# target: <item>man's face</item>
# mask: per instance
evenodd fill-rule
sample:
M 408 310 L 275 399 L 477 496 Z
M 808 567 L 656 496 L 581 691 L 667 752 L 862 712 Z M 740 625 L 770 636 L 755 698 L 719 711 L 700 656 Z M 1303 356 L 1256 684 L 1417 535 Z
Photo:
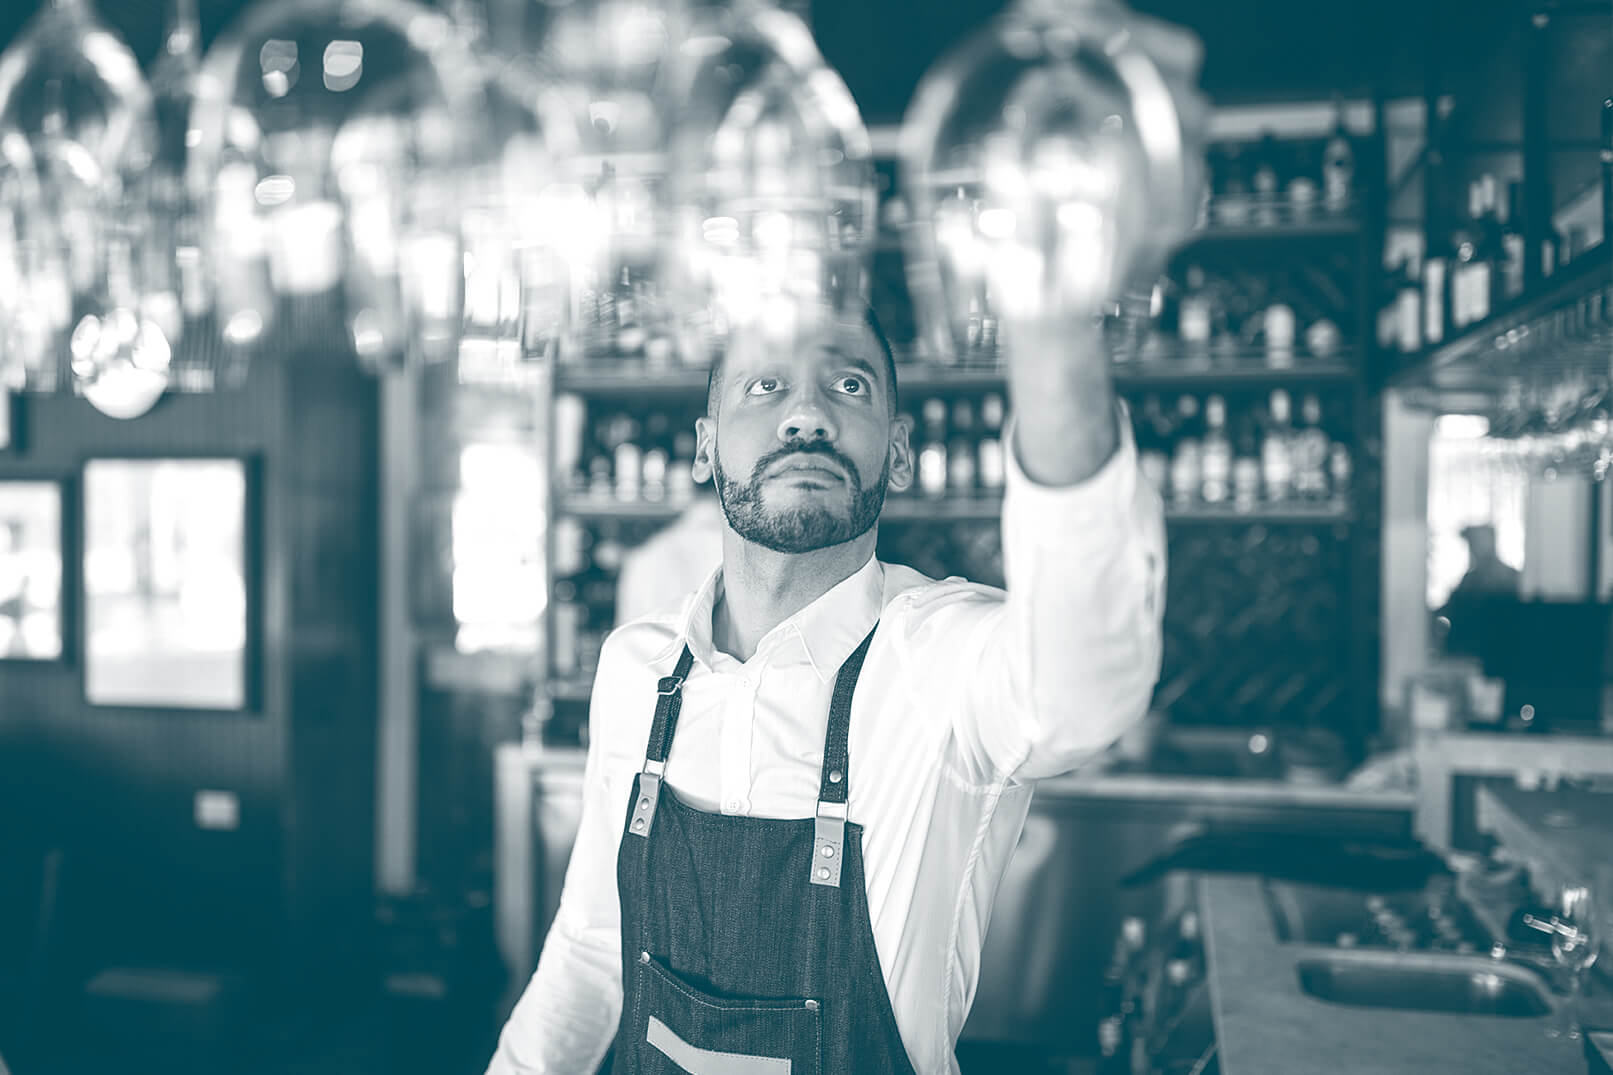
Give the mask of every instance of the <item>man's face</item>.
M 710 415 L 697 421 L 696 480 L 712 476 L 729 523 L 742 538 L 779 552 L 802 553 L 847 542 L 867 532 L 877 521 L 887 488 L 906 489 L 912 480 L 911 456 L 906 425 L 891 418 L 890 385 L 877 341 L 864 324 L 839 322 L 787 344 L 754 337 L 736 338 L 723 361 Z

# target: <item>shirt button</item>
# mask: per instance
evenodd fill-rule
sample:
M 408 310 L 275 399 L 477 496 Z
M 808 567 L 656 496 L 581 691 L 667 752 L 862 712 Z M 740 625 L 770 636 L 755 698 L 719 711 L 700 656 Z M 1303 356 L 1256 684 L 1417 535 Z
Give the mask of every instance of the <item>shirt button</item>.
M 741 803 L 739 799 L 735 798 L 730 798 L 726 804 L 726 809 L 731 813 L 737 813 L 741 807 Z

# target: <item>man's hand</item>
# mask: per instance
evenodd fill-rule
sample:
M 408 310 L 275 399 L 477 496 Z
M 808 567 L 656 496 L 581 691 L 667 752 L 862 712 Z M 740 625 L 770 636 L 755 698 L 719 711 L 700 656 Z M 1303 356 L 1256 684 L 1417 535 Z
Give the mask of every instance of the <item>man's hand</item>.
M 1016 418 L 1013 449 L 1027 476 L 1041 484 L 1066 487 L 1094 475 L 1114 452 L 1120 440 L 1109 363 L 1095 311 L 1062 310 L 1019 316 L 1004 314 L 1002 327 L 1010 391 Z M 1138 249 L 1113 259 L 1115 264 L 1153 273 L 1196 222 L 1205 176 L 1204 154 L 1209 114 L 1208 102 L 1196 88 L 1203 47 L 1189 30 L 1097 4 L 1082 16 L 1092 20 L 1090 32 L 1108 35 L 1114 46 L 1139 49 L 1151 58 L 1171 96 L 1181 127 L 1183 180 L 1177 197 L 1151 207 L 1148 237 L 1130 237 Z

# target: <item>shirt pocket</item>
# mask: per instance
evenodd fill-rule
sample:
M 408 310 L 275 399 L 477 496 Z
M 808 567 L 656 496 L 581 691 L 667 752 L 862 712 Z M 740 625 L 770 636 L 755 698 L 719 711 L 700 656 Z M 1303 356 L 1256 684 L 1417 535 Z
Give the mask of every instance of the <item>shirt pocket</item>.
M 763 998 L 722 996 L 710 993 L 683 978 L 659 958 L 643 952 L 635 967 L 641 997 L 639 1039 L 633 1043 L 644 1071 L 690 1072 L 694 1075 L 819 1075 L 821 1064 L 822 1011 L 820 1002 L 812 998 Z

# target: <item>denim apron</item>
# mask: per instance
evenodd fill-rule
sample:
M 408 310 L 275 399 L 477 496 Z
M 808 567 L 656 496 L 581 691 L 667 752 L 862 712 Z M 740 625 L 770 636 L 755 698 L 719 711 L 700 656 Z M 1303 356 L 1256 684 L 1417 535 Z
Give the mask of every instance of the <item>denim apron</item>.
M 613 1075 L 687 1072 L 696 1075 L 912 1074 L 877 958 L 866 894 L 860 826 L 847 821 L 849 719 L 854 688 L 873 636 L 872 630 L 838 672 L 830 707 L 816 816 L 792 821 L 706 813 L 682 802 L 661 780 L 693 657 L 686 646 L 672 675 L 661 680 L 643 771 L 636 777 L 619 852 L 618 869 L 623 948 L 623 1009 L 614 1046 Z

